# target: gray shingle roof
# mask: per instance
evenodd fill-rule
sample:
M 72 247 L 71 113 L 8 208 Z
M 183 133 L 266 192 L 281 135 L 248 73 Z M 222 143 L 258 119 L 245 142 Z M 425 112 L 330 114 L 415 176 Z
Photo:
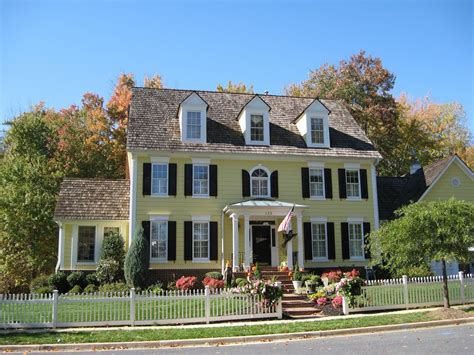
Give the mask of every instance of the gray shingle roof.
M 320 100 L 331 112 L 329 116 L 331 148 L 308 148 L 293 122 L 314 99 L 284 96 L 262 95 L 261 99 L 271 107 L 270 116 L 270 147 L 262 146 L 246 146 L 237 118 L 240 111 L 254 96 L 253 94 L 239 94 L 203 91 L 195 91 L 208 103 L 207 124 L 207 144 L 181 143 L 178 113 L 180 103 L 194 91 L 189 90 L 134 88 L 131 102 L 127 138 L 127 148 L 131 150 L 171 150 L 201 152 L 232 152 L 266 154 L 312 155 L 321 156 L 341 156 L 381 158 L 370 141 L 341 102 L 332 100 Z
M 83 179 L 73 178 L 65 178 L 61 184 L 59 196 L 54 215 L 54 220 L 126 220 L 129 216 L 129 180 L 123 180 Z

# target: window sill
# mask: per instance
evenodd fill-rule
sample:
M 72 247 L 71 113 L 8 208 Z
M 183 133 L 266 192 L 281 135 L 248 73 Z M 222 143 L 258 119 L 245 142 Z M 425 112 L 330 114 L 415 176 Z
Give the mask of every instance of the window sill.
M 203 199 L 208 199 L 211 197 L 208 195 L 192 195 L 192 198 Z
M 194 139 L 184 138 L 186 139 L 182 139 L 182 143 L 192 143 L 205 144 L 206 142 L 206 140 L 202 139 Z
M 169 198 L 169 195 L 167 194 L 150 194 L 150 197 L 159 198 Z
M 348 260 L 353 261 L 364 261 L 366 260 L 365 257 L 350 257 L 350 259 Z
M 324 197 L 316 196 L 312 196 L 308 199 L 310 200 L 319 201 L 324 201 L 327 199 Z
M 362 201 L 362 198 L 358 197 L 347 197 L 346 200 L 349 201 Z
M 328 262 L 331 261 L 327 258 L 314 258 L 310 261 L 315 262 Z
M 208 259 L 193 259 L 192 262 L 195 263 L 208 263 L 211 261 Z

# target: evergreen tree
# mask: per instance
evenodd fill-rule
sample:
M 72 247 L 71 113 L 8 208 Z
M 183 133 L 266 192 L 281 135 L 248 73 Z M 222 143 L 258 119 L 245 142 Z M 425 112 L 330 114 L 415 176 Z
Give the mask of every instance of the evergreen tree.
M 137 232 L 127 253 L 125 260 L 125 277 L 127 284 L 133 287 L 143 288 L 146 284 L 146 276 L 149 266 L 149 242 L 145 237 L 143 229 L 141 227 Z

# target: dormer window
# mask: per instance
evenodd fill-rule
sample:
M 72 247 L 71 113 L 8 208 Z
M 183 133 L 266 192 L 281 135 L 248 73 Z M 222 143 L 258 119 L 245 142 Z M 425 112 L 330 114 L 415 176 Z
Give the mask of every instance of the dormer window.
M 250 129 L 251 137 L 251 141 L 255 141 L 262 142 L 264 141 L 264 120 L 263 115 L 251 115 L 251 120 L 250 118 L 251 125 Z
M 181 139 L 183 143 L 206 143 L 207 139 L 206 135 L 207 125 L 207 109 L 208 105 L 196 92 L 192 92 L 180 105 L 179 110 L 179 119 L 181 135 Z
M 324 144 L 324 122 L 323 118 L 311 117 L 311 123 L 310 121 L 311 129 L 311 142 L 314 144 Z
M 242 109 L 238 117 L 240 127 L 244 136 L 245 142 L 248 145 L 270 145 L 270 129 L 269 116 L 270 108 L 265 101 L 256 94 Z
M 187 134 L 187 139 L 195 139 L 200 140 L 201 138 L 201 112 L 199 111 L 188 111 L 187 114 L 186 128 Z
M 308 147 L 321 148 L 330 148 L 329 129 L 329 115 L 330 111 L 316 98 L 292 123 L 296 123 L 298 130 L 305 140 Z

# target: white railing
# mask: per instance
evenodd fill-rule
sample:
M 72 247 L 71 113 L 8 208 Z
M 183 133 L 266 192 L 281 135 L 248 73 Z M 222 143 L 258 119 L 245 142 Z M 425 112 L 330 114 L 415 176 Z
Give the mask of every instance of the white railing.
M 443 281 L 441 276 L 419 277 L 409 278 L 405 276 L 399 279 L 393 279 L 366 281 L 366 285 L 361 288 L 361 294 L 354 297 L 353 304 L 345 306 L 345 313 L 381 310 L 398 309 L 405 309 L 430 306 L 436 306 L 443 305 Z M 448 275 L 448 287 L 450 304 L 454 305 L 474 302 L 474 275 L 460 272 L 456 275 Z M 348 304 L 348 299 L 344 301 Z
M 269 318 L 282 318 L 282 305 L 280 300 L 274 305 L 265 305 L 258 295 L 233 293 L 228 290 L 211 290 L 207 287 L 202 290 L 151 292 L 136 293 L 134 289 L 126 292 L 117 292 L 82 294 L 65 294 L 59 295 L 57 291 L 51 294 L 43 295 L 24 294 L 14 295 L 0 295 L 0 328 L 31 328 L 130 325 L 151 325 L 214 322 L 218 321 Z

